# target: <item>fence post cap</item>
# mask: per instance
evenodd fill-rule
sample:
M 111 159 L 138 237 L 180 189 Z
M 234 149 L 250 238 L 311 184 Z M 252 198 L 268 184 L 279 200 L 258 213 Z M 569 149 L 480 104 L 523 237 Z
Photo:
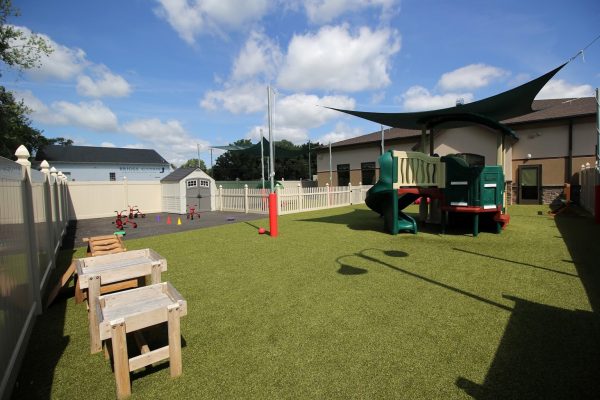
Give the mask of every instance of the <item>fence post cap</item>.
M 41 171 L 42 173 L 48 174 L 49 172 L 50 165 L 49 164 L 47 161 L 48 160 L 44 160 L 40 163 Z
M 30 157 L 30 153 L 26 147 L 24 145 L 20 145 L 17 149 L 14 154 L 17 158 L 17 163 L 24 166 L 30 166 L 31 164 L 28 159 Z
M 53 176 L 57 176 L 57 171 L 55 167 L 51 167 L 50 170 L 51 175 Z
M 326 186 L 329 186 L 329 183 L 326 183 Z
M 301 187 L 302 186 L 300 182 L 298 182 L 297 185 L 297 187 Z
M 248 188 L 248 184 L 244 184 L 244 188 L 248 189 L 246 188 Z
M 221 185 L 219 185 L 219 188 L 222 189 L 224 187 Z

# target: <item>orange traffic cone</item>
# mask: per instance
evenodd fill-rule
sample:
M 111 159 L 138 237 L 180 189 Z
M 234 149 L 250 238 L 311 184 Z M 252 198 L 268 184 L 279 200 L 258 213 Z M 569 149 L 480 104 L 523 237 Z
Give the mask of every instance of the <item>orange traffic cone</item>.
M 178 218 L 177 225 L 181 225 L 182 223 L 181 224 L 181 220 L 182 219 Z
M 171 218 L 169 215 L 167 218 L 167 224 L 170 225 L 171 223 Z

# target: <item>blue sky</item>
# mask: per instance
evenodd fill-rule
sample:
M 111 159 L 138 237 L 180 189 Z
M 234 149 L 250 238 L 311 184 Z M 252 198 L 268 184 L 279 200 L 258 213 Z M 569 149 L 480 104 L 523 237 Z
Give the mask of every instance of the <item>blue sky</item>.
M 540 75 L 568 60 L 600 33 L 600 1 L 594 0 L 565 1 L 561 0 L 500 1 L 462 0 L 449 1 L 415 0 L 202 0 L 54 1 L 25 0 L 13 2 L 23 15 L 8 21 L 24 31 L 45 35 L 55 50 L 38 69 L 18 73 L 3 66 L 0 83 L 16 93 L 32 109 L 31 122 L 49 137 L 66 136 L 79 145 L 152 148 L 177 165 L 201 152 L 201 158 L 210 163 L 210 146 L 227 144 L 241 138 L 259 139 L 261 128 L 266 135 L 267 83 L 275 87 L 274 130 L 275 140 L 332 142 L 378 130 L 378 125 L 318 107 L 324 105 L 342 108 L 387 112 L 415 111 L 453 106 L 459 97 L 468 102 L 496 94 Z M 594 88 L 600 86 L 600 40 L 560 72 L 542 91 L 540 98 L 592 96 Z

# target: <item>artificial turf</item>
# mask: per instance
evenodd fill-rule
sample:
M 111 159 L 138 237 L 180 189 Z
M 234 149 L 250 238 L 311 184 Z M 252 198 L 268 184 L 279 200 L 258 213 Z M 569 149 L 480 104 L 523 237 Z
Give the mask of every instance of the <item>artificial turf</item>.
M 168 270 L 162 278 L 171 282 L 188 301 L 188 315 L 182 319 L 183 376 L 170 379 L 167 364 L 132 373 L 132 398 L 262 398 L 409 398 L 598 398 L 600 394 L 600 284 L 598 239 L 600 227 L 588 218 L 572 215 L 548 216 L 544 206 L 510 206 L 511 224 L 499 235 L 483 232 L 476 239 L 459 229 L 442 236 L 435 226 L 413 234 L 388 235 L 382 231 L 383 221 L 365 206 L 355 206 L 279 217 L 279 238 L 256 234 L 258 226 L 268 226 L 268 220 L 233 224 L 193 231 L 126 241 L 128 249 L 152 248 L 168 260 Z M 110 363 L 100 354 L 89 355 L 86 307 L 63 297 L 37 319 L 13 398 L 114 398 L 115 386 Z M 66 258 L 83 256 L 83 249 L 62 256 Z

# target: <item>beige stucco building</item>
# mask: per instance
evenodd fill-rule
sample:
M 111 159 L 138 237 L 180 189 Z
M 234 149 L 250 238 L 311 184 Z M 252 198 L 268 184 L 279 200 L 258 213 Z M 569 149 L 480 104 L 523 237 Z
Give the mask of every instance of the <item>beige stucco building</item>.
M 513 138 L 488 127 L 474 124 L 458 128 L 444 128 L 444 124 L 436 128 L 433 137 L 433 153 L 441 156 L 456 153 L 470 153 L 484 156 L 486 165 L 503 165 L 509 201 L 513 203 L 550 203 L 561 193 L 565 183 L 578 184 L 578 172 L 585 163 L 595 164 L 595 148 L 597 140 L 596 125 L 597 104 L 594 97 L 575 99 L 535 100 L 532 107 L 535 112 L 500 122 L 513 130 L 519 138 Z M 317 163 L 318 182 L 321 187 L 328 183 L 334 186 L 369 184 L 375 183 L 379 174 L 378 158 L 382 151 L 380 131 L 331 144 L 331 173 L 328 146 L 318 150 Z M 421 131 L 391 128 L 384 131 L 384 152 L 390 149 L 412 151 L 420 149 Z

